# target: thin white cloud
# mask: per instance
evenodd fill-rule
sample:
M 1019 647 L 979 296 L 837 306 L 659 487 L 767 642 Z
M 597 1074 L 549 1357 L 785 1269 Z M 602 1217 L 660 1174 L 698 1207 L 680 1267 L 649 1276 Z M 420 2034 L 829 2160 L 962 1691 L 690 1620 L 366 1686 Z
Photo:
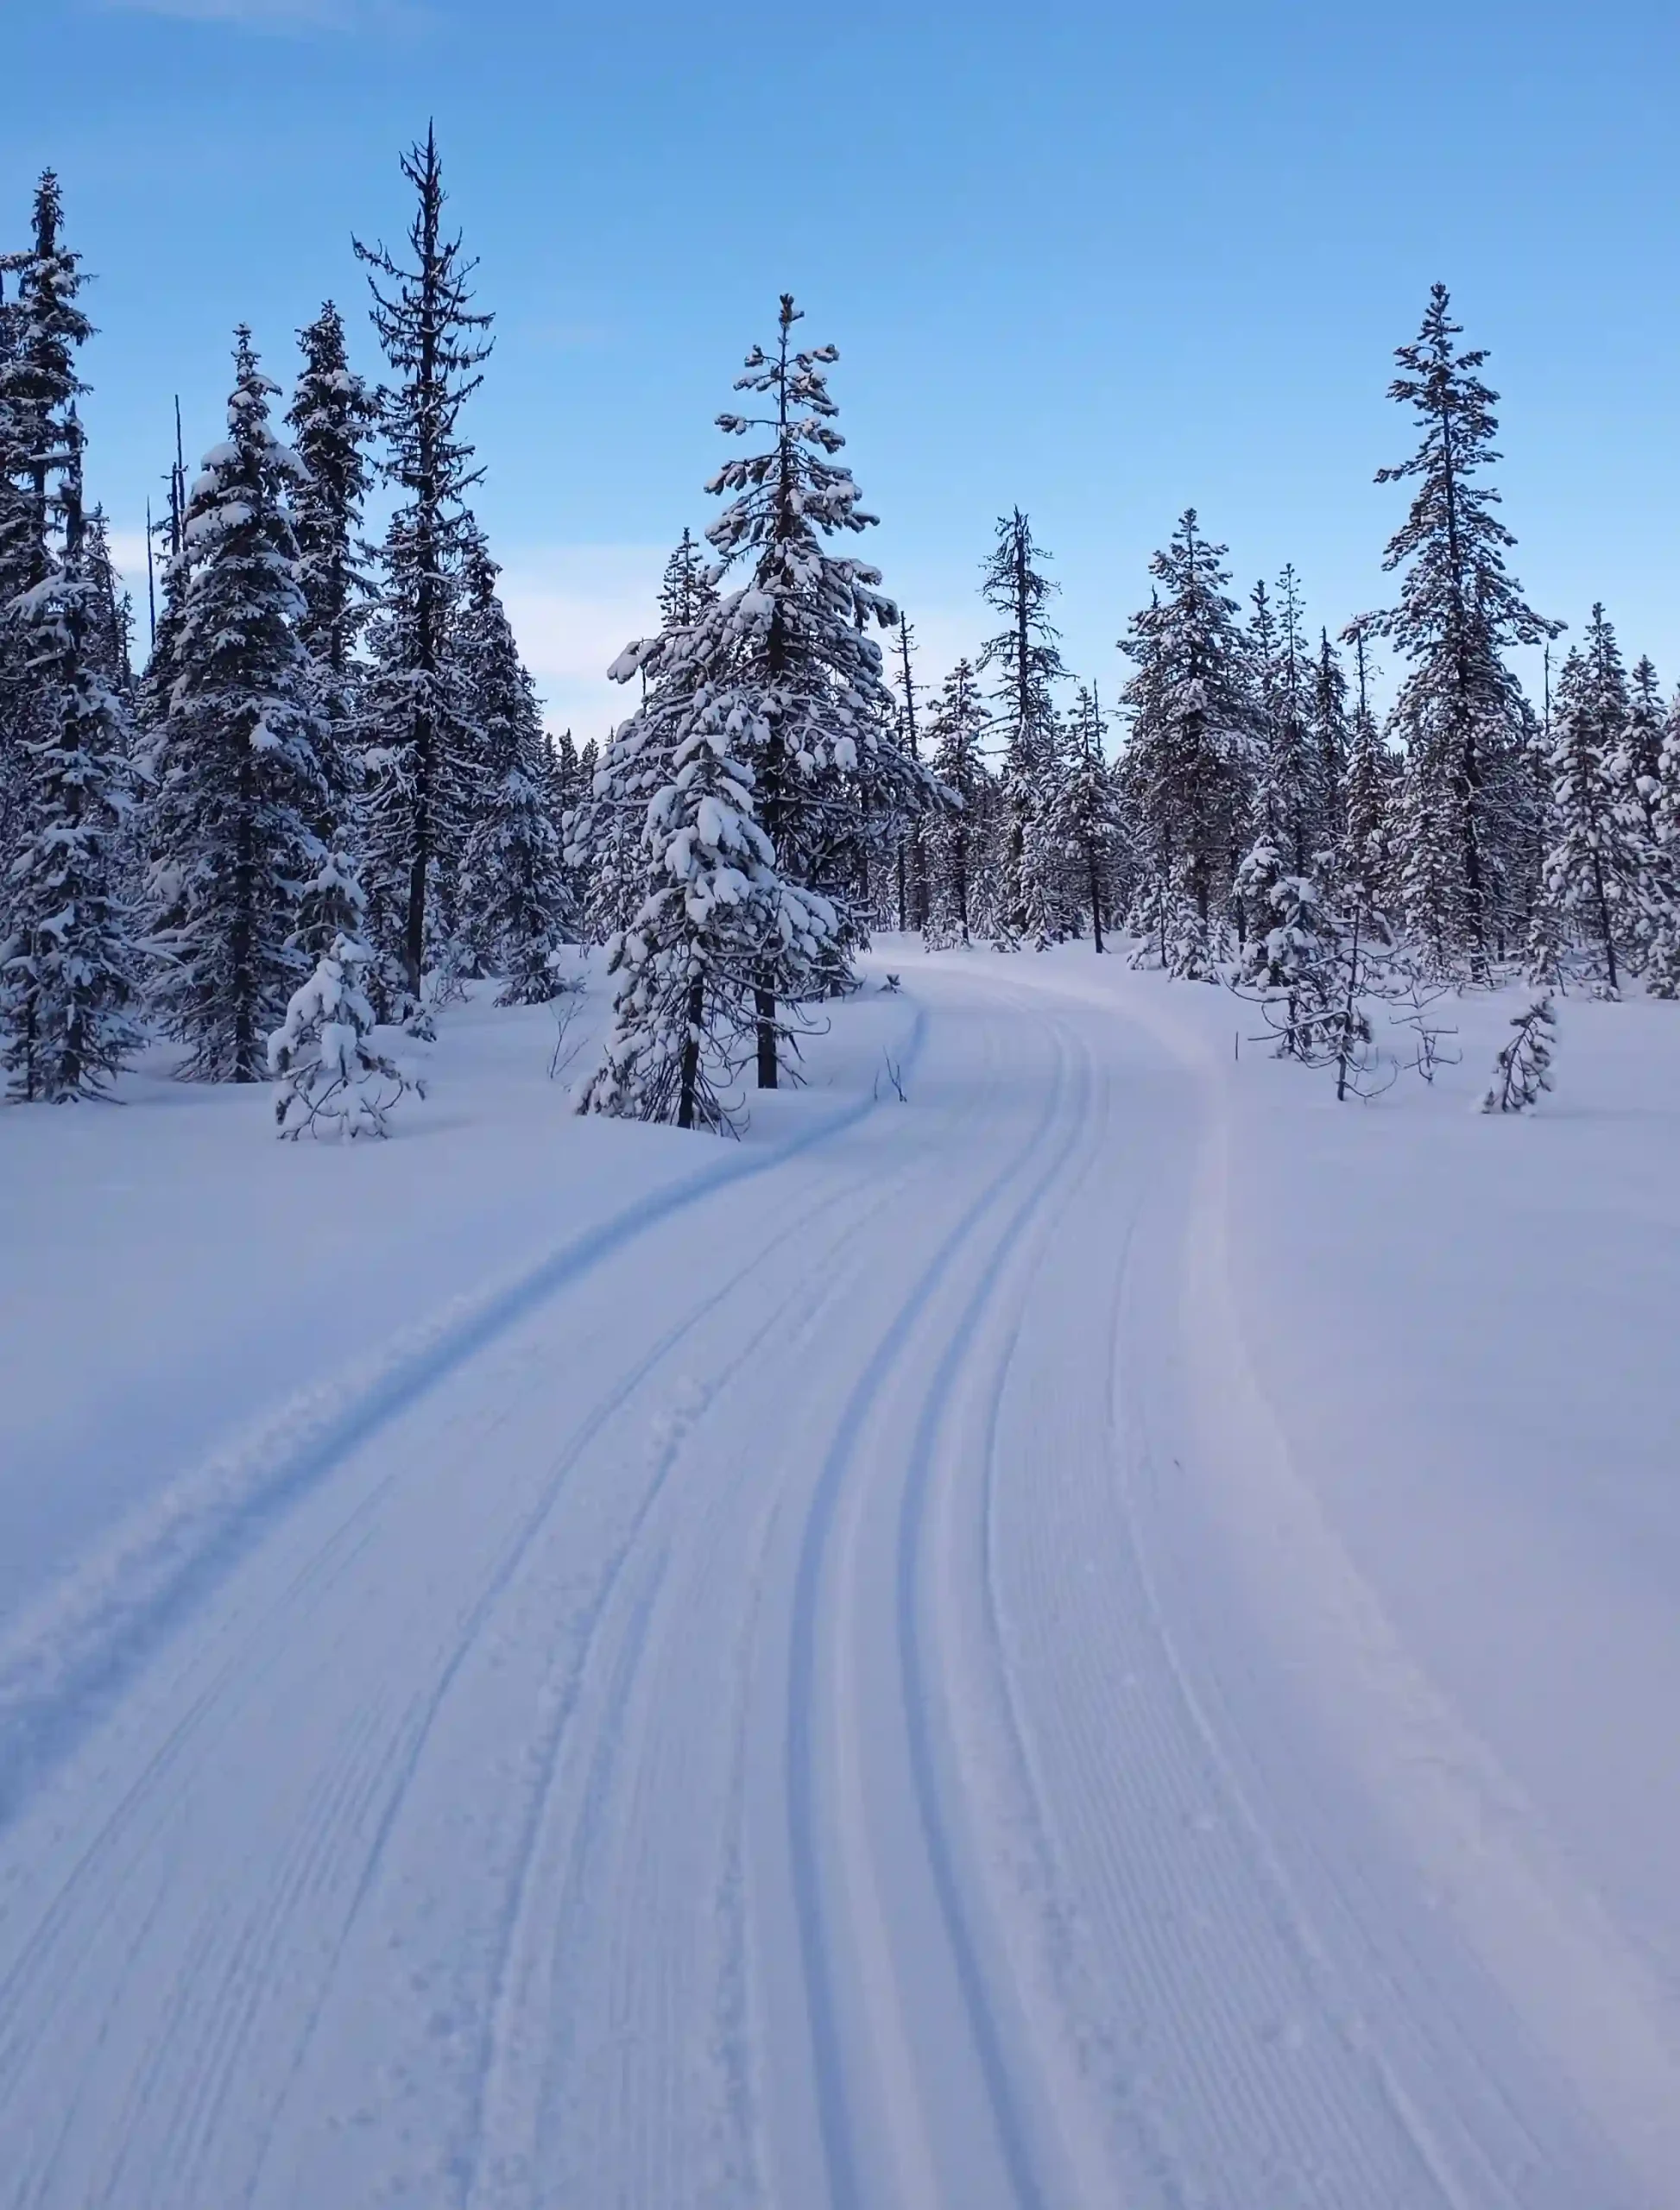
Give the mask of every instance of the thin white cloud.
M 186 20 L 264 30 L 350 29 L 375 27 L 414 18 L 418 11 L 409 0 L 104 0 L 104 6 Z

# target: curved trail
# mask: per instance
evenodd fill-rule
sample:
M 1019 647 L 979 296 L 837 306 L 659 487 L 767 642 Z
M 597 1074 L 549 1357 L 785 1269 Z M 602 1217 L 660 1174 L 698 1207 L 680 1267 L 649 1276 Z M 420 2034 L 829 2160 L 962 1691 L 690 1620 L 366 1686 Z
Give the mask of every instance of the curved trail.
M 1498 1796 L 1509 1921 L 1450 1856 L 1458 1828 L 1501 1788 L 1497 1769 L 1382 1637 L 1254 1382 L 1222 1270 L 1223 1124 L 1217 1083 L 1174 1038 L 1020 963 L 949 958 L 918 972 L 921 1045 L 908 1103 L 831 1114 L 809 1139 L 694 1178 L 458 1320 L 285 1465 L 207 1569 L 167 1587 L 49 1765 L 30 1764 L 0 1837 L 0 2203 L 6 2210 L 384 2205 L 473 2210 L 1653 2210 L 1680 2202 L 1680 2003 L 1656 1990 L 1507 1792 Z M 1631 2053 L 1613 2075 L 1524 1975 L 1537 1945 L 1585 1976 L 1596 2028 Z M 1338 1704 L 1304 1686 L 1294 1613 L 1312 1619 L 1314 1662 L 1346 1679 Z M 1263 1536 L 1295 1581 L 1255 1575 Z

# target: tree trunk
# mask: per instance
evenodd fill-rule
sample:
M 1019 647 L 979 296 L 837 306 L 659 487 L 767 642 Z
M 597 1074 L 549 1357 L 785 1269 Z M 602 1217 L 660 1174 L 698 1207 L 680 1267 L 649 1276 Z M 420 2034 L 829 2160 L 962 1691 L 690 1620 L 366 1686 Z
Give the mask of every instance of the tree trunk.
M 257 982 L 256 974 L 255 814 L 256 794 L 253 757 L 249 742 L 241 744 L 238 784 L 239 820 L 235 862 L 236 899 L 230 946 L 234 981 L 233 1078 L 247 1083 L 258 1078 L 254 1061 Z
M 692 982 L 687 1007 L 688 1033 L 684 1045 L 680 1064 L 680 1088 L 678 1127 L 687 1130 L 694 1126 L 698 1089 L 701 1032 L 704 1016 L 704 980 L 698 977 Z
M 1595 850 L 1593 855 L 1593 872 L 1595 899 L 1598 909 L 1601 932 L 1606 956 L 1607 985 L 1612 993 L 1619 991 L 1618 969 L 1613 926 L 1601 855 Z
M 778 1040 L 776 1020 L 776 999 L 774 990 L 760 988 L 755 990 L 756 1014 L 756 1055 L 757 1086 L 761 1089 L 775 1089 L 779 1085 Z
M 1089 881 L 1091 904 L 1095 951 L 1096 955 L 1102 955 L 1104 949 L 1102 936 L 1099 874 L 1095 847 L 1088 844 L 1087 854 Z

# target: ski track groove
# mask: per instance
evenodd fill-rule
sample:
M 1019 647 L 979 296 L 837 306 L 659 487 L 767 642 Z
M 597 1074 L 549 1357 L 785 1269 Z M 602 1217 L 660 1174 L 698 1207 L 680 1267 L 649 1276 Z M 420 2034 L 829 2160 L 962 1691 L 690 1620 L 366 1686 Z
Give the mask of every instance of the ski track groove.
M 1064 1031 L 1045 1021 L 1057 1049 L 1055 1075 L 1045 1106 L 1026 1141 L 962 1216 L 902 1301 L 841 1414 L 809 1511 L 795 1575 L 786 1746 L 787 1817 L 796 1923 L 807 1999 L 821 2145 L 831 2210 L 866 2210 L 853 2146 L 854 2125 L 823 1895 L 812 1714 L 818 1695 L 817 1635 L 824 1562 L 842 1488 L 865 1423 L 951 1262 L 1032 1161 L 1046 1133 L 1053 1132 L 1064 1091 L 1068 1054 Z M 1010 2121 L 995 2111 L 1001 2132 Z
M 394 1791 L 382 1813 L 372 1849 L 335 1943 L 329 1973 L 324 1978 L 268 2129 L 267 2141 L 272 2144 L 287 2097 L 306 2060 L 331 1995 L 339 1965 L 378 1876 L 428 1740 L 454 1683 L 559 1504 L 567 1480 L 585 1453 L 661 1364 L 760 1267 L 767 1250 L 714 1288 L 680 1321 L 673 1324 L 595 1407 L 572 1436 L 538 1505 L 529 1512 L 504 1553 L 502 1563 L 472 1608 L 466 1626 L 423 1709 Z M 639 1509 L 629 1537 L 609 1561 L 605 1578 L 584 1616 L 584 1652 L 590 1651 L 601 1618 L 671 1465 L 668 1458 Z M 778 1232 L 768 1249 L 778 1248 L 855 1194 L 849 1187 L 824 1193 L 810 1209 Z M 564 1729 L 580 1690 L 586 1665 L 579 1659 L 570 1679 L 553 1749 L 557 1758 Z M 247 2201 L 255 2198 L 266 2167 L 266 2152 L 247 2190 Z
M 488 1353 L 557 1294 L 574 1290 L 641 1234 L 706 1199 L 839 1137 L 881 1107 L 867 1098 L 761 1155 L 736 1158 L 641 1202 L 527 1272 L 486 1311 L 473 1315 L 419 1372 L 382 1380 L 366 1399 L 343 1411 L 331 1434 L 283 1476 L 286 1504 L 299 1501 L 308 1488 L 376 1437 L 474 1357 Z M 313 2039 L 334 1973 L 376 1878 L 426 1744 L 452 1684 L 528 1546 L 553 1508 L 565 1474 L 659 1363 L 755 1269 L 761 1253 L 669 1331 L 610 1392 L 574 1436 L 550 1489 L 516 1535 L 495 1576 L 468 1614 L 465 1630 L 430 1695 L 418 1701 L 357 1800 L 370 1803 L 382 1782 L 391 1789 L 292 2071 L 275 2106 L 275 2121 Z M 0 2017 L 28 2016 L 35 2030 L 0 2045 L 0 2071 L 24 2060 L 58 2012 L 58 1999 L 25 2008 L 18 1998 L 73 1910 L 81 1893 L 167 1780 L 204 1721 L 220 1708 L 230 1687 L 250 1678 L 249 1643 L 241 1639 L 102 1824 L 0 1984 Z M 376 1483 L 291 1579 L 286 1598 L 294 1599 L 338 1563 L 351 1525 L 362 1523 L 358 1544 L 368 1539 L 366 1523 L 400 1484 L 399 1473 Z M 830 1193 L 773 1240 L 777 1247 L 853 1193 L 845 1189 Z M 928 1017 L 918 1007 L 905 1057 L 913 1066 L 922 1048 Z M 0 1801 L 0 1829 L 27 1800 L 15 1794 Z M 278 1523 L 280 1500 L 270 1493 L 271 1508 L 255 1531 L 259 1538 Z M 307 1838 L 324 1860 L 338 1839 L 336 1831 Z M 74 2125 L 79 2098 L 68 2109 L 59 2138 L 60 2147 Z M 113 1892 L 98 1916 L 102 1927 L 115 1915 L 118 1897 Z M 230 1572 L 245 1553 L 234 1545 L 220 1561 Z M 44 1779 L 51 1762 L 31 1759 L 31 1777 Z M 180 1604 L 178 1588 L 165 1600 L 173 1625 Z M 207 1580 L 193 1594 L 207 1597 L 216 1583 Z M 261 2175 L 261 2167 L 245 2195 L 251 2200 Z
M 370 1357 L 386 1367 L 370 1385 L 329 1409 L 313 1434 L 306 1428 L 319 1392 L 296 1401 L 306 1429 L 302 1443 L 265 1455 L 260 1437 L 234 1494 L 182 1504 L 168 1491 L 138 1527 L 120 1531 L 113 1558 L 102 1553 L 47 1601 L 66 1603 L 69 1615 L 41 1624 L 33 1607 L 22 1631 L 0 1644 L 0 1830 L 16 1818 L 51 1769 L 67 1756 L 171 1631 L 219 1584 L 292 1503 L 565 1288 L 572 1288 L 644 1234 L 708 1198 L 813 1152 L 883 1108 L 874 1096 L 860 1099 L 760 1152 L 744 1148 L 694 1175 L 647 1195 L 543 1259 L 452 1322 L 424 1324 Z M 925 1046 L 928 1014 L 917 1006 L 901 1051 L 906 1080 Z M 181 1518 L 204 1522 L 184 1556 L 169 1554 Z M 134 1610 L 124 1606 L 123 1576 L 138 1585 Z M 208 1463 L 212 1477 L 227 1461 L 219 1452 Z M 281 1406 L 267 1426 L 285 1421 L 289 1408 Z
M 112 1715 L 111 1801 L 63 1874 L 49 1855 L 19 1887 L 29 1911 L 0 1984 L 0 2083 L 73 2048 L 85 2062 L 0 2178 L 11 2210 L 47 2210 L 87 2158 L 80 2201 L 128 2206 L 267 2201 L 352 1975 L 414 1855 L 410 1841 L 504 1630 L 528 1670 L 530 1714 L 489 1775 L 500 1846 L 464 1963 L 471 2026 L 438 2060 L 454 2115 L 428 2134 L 395 2133 L 355 2199 L 515 2210 L 597 2201 L 589 2158 L 612 2144 L 602 2203 L 774 2202 L 783 2138 L 811 2159 L 796 2210 L 966 2210 L 959 2171 L 1017 2210 L 1144 2201 L 1166 2210 L 1527 2210 L 1574 2204 L 1546 2175 L 1545 2062 L 1479 2045 L 1475 2003 L 1439 2002 L 1441 1955 L 1366 1866 L 1291 1813 L 1292 1706 L 1266 1763 L 1251 1748 L 1248 1684 L 1200 1641 L 1162 1496 L 1184 1475 L 1172 1419 L 1158 1442 L 1145 1367 L 1184 1361 L 1194 1316 L 1144 1290 L 1157 1192 L 1129 1183 L 1079 1323 L 1108 1363 L 1068 1365 L 1075 1389 L 1049 1431 L 1072 1444 L 1058 1510 L 1026 1510 L 1020 1392 L 1042 1386 L 1058 1234 L 1109 1157 L 1124 1083 L 1092 1041 L 1105 1000 L 990 975 L 978 999 L 983 1075 L 1032 1059 L 1012 1115 L 912 1243 L 842 1344 L 844 1363 L 805 1371 L 800 1342 L 868 1269 L 870 1234 L 940 1146 L 999 1110 L 972 1064 L 956 1114 L 801 1185 L 748 1261 L 691 1304 L 688 1274 L 662 1308 L 679 1315 L 543 1455 L 529 1447 L 507 1510 L 461 1559 L 439 1616 L 403 1613 L 394 1675 L 366 1684 L 284 1808 L 285 1839 L 242 1886 L 218 1857 L 188 1910 L 168 1850 L 190 1793 L 217 1815 L 216 1757 L 264 1691 L 296 1694 L 358 1643 L 338 1584 L 382 1537 L 404 1556 L 405 1418 L 464 1374 L 431 1430 L 424 1477 L 442 1500 L 547 1383 L 519 1331 L 552 1326 L 639 1237 L 837 1139 L 884 1108 L 870 1097 L 652 1194 L 374 1354 L 373 1375 L 244 1464 L 246 1489 L 196 1520 L 174 1562 L 125 1532 L 112 1554 L 136 1563 L 102 1639 L 72 1603 L 60 1645 L 0 1642 L 0 1838 Z M 794 2113 L 765 2109 L 751 1727 L 767 1712 L 775 1873 L 787 1883 L 801 2097 Z M 680 1810 L 689 1706 L 672 1668 L 689 1608 L 723 1667 L 704 1853 L 661 1853 L 659 1822 Z M 711 1449 L 704 1485 L 677 1479 L 701 1434 L 754 1411 L 753 1365 L 779 1336 L 796 1449 L 776 1459 Z M 631 1429 L 652 1377 L 720 1315 L 723 1340 L 613 1490 L 596 1495 L 590 1452 Z M 178 1630 L 260 1557 L 259 1601 L 196 1640 Z M 1191 1139 L 1171 1177 L 1224 1133 L 1217 1084 L 1190 1065 Z M 649 1929 L 689 1898 L 710 1919 L 696 1949 L 649 1948 Z M 1059 1613 L 1053 1592 L 1084 1556 L 1104 1592 Z M 111 2002 L 80 2043 L 73 2007 L 96 1979 Z M 894 1941 L 891 1905 L 933 1969 L 925 1987 Z M 564 1502 L 584 1510 L 582 1572 L 565 1564 Z M 913 999 L 904 1066 L 920 1061 L 932 1015 Z M 803 1242 L 807 1263 L 788 1293 L 772 1268 Z M 1187 1212 L 1165 1271 L 1200 1250 Z M 710 1584 L 720 1556 L 739 1572 L 718 1610 Z M 171 1961 L 167 1988 L 143 1986 L 153 1949 Z M 315 1670 L 279 1669 L 315 1633 Z M 553 1646 L 532 1641 L 558 1588 Z
M 1038 2210 L 1051 2201 L 1039 2180 L 1030 2123 L 1020 2108 L 988 1995 L 976 1939 L 962 1897 L 951 1831 L 942 1804 L 929 1717 L 929 1684 L 919 1623 L 919 1598 L 928 1500 L 938 1432 L 962 1367 L 1014 1252 L 1044 1209 L 1067 1165 L 1090 1137 L 1083 1109 L 1073 1115 L 1064 1140 L 1011 1216 L 935 1367 L 918 1421 L 900 1504 L 895 1597 L 903 1711 L 915 1795 L 936 1897 L 1013 2188 L 1022 2210 Z M 1088 1102 L 1091 1074 L 1089 1053 L 1082 1048 L 1074 1099 L 1081 1108 Z M 1058 1099 L 1064 1087 L 1065 1064 L 1058 1067 Z
M 517 1964 L 533 1948 L 532 1891 L 545 1827 L 548 1824 L 568 1725 L 592 1669 L 599 1632 L 620 1575 L 628 1567 L 682 1451 L 739 1373 L 773 1333 L 789 1325 L 789 1310 L 778 1308 L 740 1349 L 671 1442 L 661 1468 L 625 1538 L 591 1617 L 586 1643 L 574 1664 L 557 1721 L 540 1745 L 542 1777 L 519 1852 L 512 1904 L 501 1948 L 474 2104 L 473 2137 L 464 2200 L 469 2210 L 490 2210 L 493 2204 L 529 2200 L 528 2187 L 515 2196 L 502 2191 L 507 2176 L 521 2179 L 530 2172 L 537 2129 L 529 2080 L 511 2086 L 503 2076 L 514 2060 Z M 572 1929 L 582 1922 L 578 1898 L 607 1810 L 611 1773 L 628 1747 L 622 1721 L 650 1652 L 647 1632 L 660 1584 L 636 1609 L 637 1630 L 628 1664 L 622 1653 L 614 1670 L 615 1691 L 595 1719 L 596 1746 L 583 1794 L 584 1813 L 573 1828 L 553 1923 L 559 1940 L 553 1976 L 562 1980 Z M 802 1301 L 802 1325 L 838 1300 L 847 1283 L 833 1264 L 894 1201 L 902 1185 L 913 1180 L 922 1158 L 918 1149 L 865 1208 L 851 1216 L 817 1276 L 817 1292 Z M 819 1214 L 855 1200 L 858 1188 L 847 1186 L 782 1232 L 737 1279 L 759 1272 L 780 1244 L 805 1234 Z M 498 2093 L 525 2101 L 520 2116 L 491 2115 Z M 564 2049 L 551 2044 L 541 2054 L 558 2070 Z M 867 1171 L 858 1186 L 871 1186 Z
M 661 1448 L 656 1471 L 585 1614 L 584 1639 L 537 1748 L 540 1773 L 516 1854 L 510 1904 L 500 1942 L 485 2043 L 474 2093 L 473 2148 L 465 2200 L 476 2210 L 483 2198 L 486 2163 L 506 2155 L 490 2145 L 487 2114 L 502 2047 L 508 2036 L 516 1960 L 531 1939 L 527 1923 L 535 1867 L 570 1726 L 591 1674 L 613 1597 L 628 1570 L 692 1433 L 728 1385 L 787 1317 L 779 1310 L 754 1332 Z M 628 1653 L 621 1652 L 613 1670 L 614 1690 L 597 1726 L 597 1746 L 584 1796 L 584 1811 L 572 1839 L 576 1865 L 567 1872 L 566 1889 L 589 1854 L 604 1811 L 611 1766 L 622 1748 L 618 1726 L 646 1656 L 645 1632 L 663 1572 L 635 1608 L 638 1629 Z M 856 1196 L 847 1187 L 789 1225 L 730 1284 L 731 1290 L 760 1269 L 772 1253 L 791 1239 L 808 1234 L 813 1221 Z M 834 1252 L 860 1234 L 889 1199 L 885 1197 L 849 1222 Z M 689 1325 L 698 1325 L 720 1300 L 714 1298 Z

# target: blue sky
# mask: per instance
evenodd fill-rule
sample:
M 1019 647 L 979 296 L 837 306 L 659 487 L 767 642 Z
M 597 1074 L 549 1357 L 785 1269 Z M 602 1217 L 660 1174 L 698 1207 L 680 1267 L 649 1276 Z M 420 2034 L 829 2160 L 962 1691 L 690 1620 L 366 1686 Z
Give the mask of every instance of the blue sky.
M 996 514 L 1019 502 L 1054 555 L 1069 660 L 1111 695 L 1124 672 L 1113 642 L 1146 590 L 1146 557 L 1189 502 L 1228 544 L 1241 586 L 1293 559 L 1316 620 L 1336 624 L 1386 596 L 1379 563 L 1401 495 L 1370 479 L 1408 449 L 1409 426 L 1384 396 L 1393 345 L 1414 331 L 1432 280 L 1445 280 L 1500 392 L 1506 510 L 1532 598 L 1577 628 L 1595 595 L 1671 682 L 1680 677 L 1675 546 L 1680 496 L 1680 287 L 1675 284 L 1680 10 L 1652 4 L 1235 5 L 856 2 L 836 10 L 635 0 L 590 8 L 513 0 L 47 0 L 3 28 L 15 85 L 0 160 L 0 239 L 21 237 L 35 171 L 60 169 L 101 334 L 87 356 L 93 484 L 126 533 L 167 459 L 171 394 L 180 392 L 191 447 L 218 435 L 232 324 L 250 320 L 273 374 L 290 378 L 293 332 L 329 294 L 361 315 L 350 234 L 396 238 L 408 216 L 395 155 L 435 116 L 452 198 L 499 339 L 471 424 L 489 475 L 480 498 L 527 651 L 556 713 L 593 732 L 615 708 L 599 667 L 639 628 L 665 547 L 711 514 L 701 488 L 722 448 L 711 425 L 741 356 L 791 287 L 843 357 L 833 382 L 886 578 L 919 624 L 930 679 L 982 631 L 972 584 Z

